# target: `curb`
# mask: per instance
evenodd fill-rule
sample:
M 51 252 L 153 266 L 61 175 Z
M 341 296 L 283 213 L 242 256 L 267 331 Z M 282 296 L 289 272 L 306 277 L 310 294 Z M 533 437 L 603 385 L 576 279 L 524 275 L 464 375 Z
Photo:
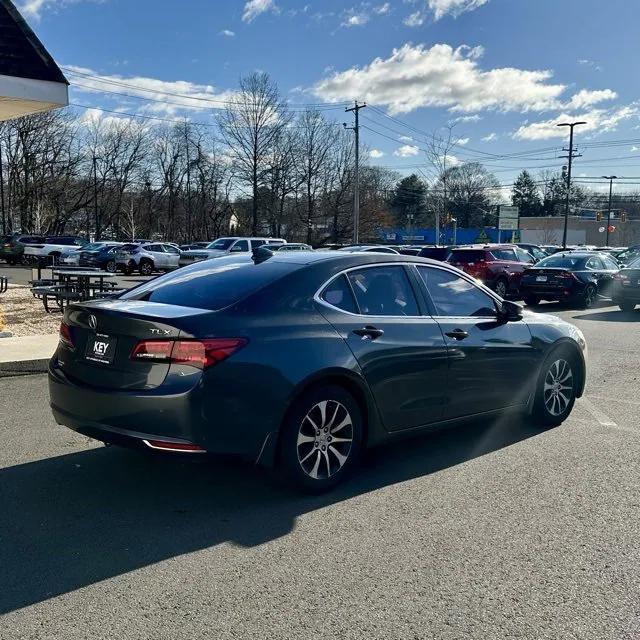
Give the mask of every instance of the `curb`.
M 39 374 L 46 373 L 48 369 L 48 365 L 50 358 L 43 359 L 22 361 L 0 363 L 0 378 Z

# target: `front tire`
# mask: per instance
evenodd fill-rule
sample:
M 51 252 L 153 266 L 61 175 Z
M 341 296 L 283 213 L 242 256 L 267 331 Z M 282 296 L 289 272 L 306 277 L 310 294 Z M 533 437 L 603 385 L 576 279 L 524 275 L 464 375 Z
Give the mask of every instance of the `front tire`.
M 141 262 L 139 269 L 140 275 L 144 276 L 148 276 L 152 275 L 153 271 L 153 264 L 147 260 Z
M 303 394 L 296 402 L 284 424 L 279 443 L 279 468 L 289 484 L 310 493 L 319 493 L 329 490 L 342 481 L 355 465 L 361 452 L 363 431 L 361 411 L 353 396 L 338 385 L 322 385 Z
M 506 298 L 508 291 L 508 284 L 507 280 L 503 278 L 499 278 L 495 283 L 494 288 L 495 293 L 502 298 Z
M 117 270 L 116 262 L 114 260 L 110 260 L 106 263 L 105 267 L 107 272 L 111 273 L 115 273 Z
M 578 366 L 575 358 L 565 349 L 557 349 L 546 359 L 538 378 L 532 415 L 534 423 L 546 427 L 553 427 L 558 426 L 567 419 L 571 412 L 575 403 L 579 376 Z
M 597 290 L 595 286 L 591 284 L 588 284 L 581 298 L 581 306 L 585 309 L 590 309 L 594 304 L 597 298 Z

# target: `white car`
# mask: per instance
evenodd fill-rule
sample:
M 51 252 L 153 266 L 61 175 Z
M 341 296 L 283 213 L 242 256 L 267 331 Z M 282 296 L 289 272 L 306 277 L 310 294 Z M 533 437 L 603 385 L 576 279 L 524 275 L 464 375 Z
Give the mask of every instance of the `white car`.
M 49 236 L 45 238 L 43 243 L 37 244 L 32 244 L 25 246 L 24 255 L 26 259 L 34 260 L 38 258 L 47 257 L 59 259 L 63 252 L 84 247 L 89 242 L 85 239 L 77 236 Z
M 120 246 L 115 254 L 116 268 L 128 275 L 137 269 L 141 275 L 149 276 L 156 271 L 169 271 L 178 268 L 181 254 L 178 248 L 174 245 L 166 243 L 156 243 L 140 244 L 131 243 Z
M 258 237 L 224 237 L 216 240 L 203 249 L 188 250 L 181 253 L 180 262 L 181 265 L 188 264 L 199 261 L 239 253 L 252 253 L 254 249 L 266 244 L 277 245 L 286 244 L 286 240 L 278 238 Z

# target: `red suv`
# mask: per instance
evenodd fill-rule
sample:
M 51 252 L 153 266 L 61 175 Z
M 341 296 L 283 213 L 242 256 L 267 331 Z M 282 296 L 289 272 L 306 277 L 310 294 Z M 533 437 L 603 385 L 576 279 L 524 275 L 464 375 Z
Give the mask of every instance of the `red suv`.
M 470 246 L 452 249 L 446 261 L 479 280 L 492 289 L 500 296 L 504 297 L 518 293 L 521 278 L 525 268 L 535 262 L 534 258 L 525 251 L 512 245 L 495 245 Z

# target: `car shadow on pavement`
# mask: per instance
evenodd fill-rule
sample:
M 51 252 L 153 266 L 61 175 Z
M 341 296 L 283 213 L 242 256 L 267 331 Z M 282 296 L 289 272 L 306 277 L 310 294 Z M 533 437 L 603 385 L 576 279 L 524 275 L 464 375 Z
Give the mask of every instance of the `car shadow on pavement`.
M 226 542 L 252 547 L 283 536 L 293 531 L 298 516 L 379 488 L 431 474 L 542 433 L 515 417 L 493 423 L 476 423 L 383 446 L 368 453 L 357 473 L 334 492 L 320 496 L 302 495 L 266 479 L 267 473 L 236 461 L 222 460 L 194 463 L 158 459 L 127 450 L 103 447 L 0 469 L 0 615 L 164 560 Z
M 577 315 L 573 315 L 571 319 L 576 319 L 596 321 L 634 322 L 640 321 L 640 314 L 638 311 L 624 312 L 616 308 L 611 310 L 592 313 L 584 313 Z

